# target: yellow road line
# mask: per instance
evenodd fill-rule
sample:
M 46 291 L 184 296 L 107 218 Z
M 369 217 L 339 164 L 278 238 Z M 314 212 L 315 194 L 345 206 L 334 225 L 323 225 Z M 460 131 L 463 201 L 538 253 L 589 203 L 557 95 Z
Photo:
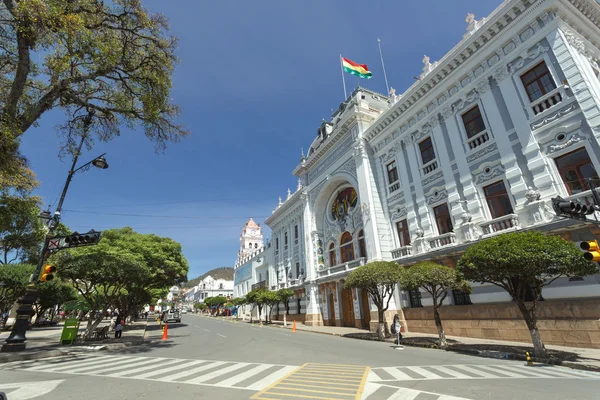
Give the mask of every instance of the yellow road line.
M 306 363 L 254 395 L 251 399 L 271 400 L 293 398 L 328 400 L 360 400 L 370 368 L 367 366 Z

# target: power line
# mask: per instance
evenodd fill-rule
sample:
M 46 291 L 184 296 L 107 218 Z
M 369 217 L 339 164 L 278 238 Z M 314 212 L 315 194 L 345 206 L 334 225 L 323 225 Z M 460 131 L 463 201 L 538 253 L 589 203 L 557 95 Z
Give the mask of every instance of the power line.
M 89 211 L 75 210 L 68 210 L 66 209 L 62 211 L 68 212 L 90 214 L 102 215 L 121 216 L 140 217 L 153 218 L 161 218 L 184 219 L 248 219 L 252 216 L 179 216 L 161 215 L 139 214 L 116 213 L 102 212 Z M 258 217 L 255 216 L 251 218 L 258 219 L 266 219 L 267 217 L 262 216 Z
M 205 225 L 203 226 L 125 226 L 134 229 L 203 229 L 226 228 L 239 228 L 239 225 Z M 89 228 L 91 225 L 68 225 L 69 228 Z M 95 229 L 120 229 L 122 228 L 112 226 L 108 227 L 97 227 L 96 225 Z
M 229 198 L 227 199 L 209 199 L 185 201 L 158 202 L 152 203 L 128 204 L 99 205 L 89 206 L 81 206 L 80 208 L 102 208 L 125 207 L 134 207 L 149 206 L 158 205 L 181 204 L 206 203 L 218 202 L 235 201 L 240 201 L 240 198 Z

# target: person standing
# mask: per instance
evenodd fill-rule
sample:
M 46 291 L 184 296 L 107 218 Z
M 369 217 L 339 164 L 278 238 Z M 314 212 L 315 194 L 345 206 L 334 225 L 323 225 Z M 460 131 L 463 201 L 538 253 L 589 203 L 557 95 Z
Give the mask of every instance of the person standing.
M 120 339 L 122 334 L 123 326 L 124 321 L 119 318 L 117 321 L 117 324 L 115 328 L 115 339 Z

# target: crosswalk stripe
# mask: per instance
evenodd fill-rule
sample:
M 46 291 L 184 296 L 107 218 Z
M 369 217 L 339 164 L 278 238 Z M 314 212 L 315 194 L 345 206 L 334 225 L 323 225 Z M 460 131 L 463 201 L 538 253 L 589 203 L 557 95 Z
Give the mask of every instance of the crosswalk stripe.
M 369 372 L 367 380 L 367 381 L 371 382 L 380 381 L 383 379 L 378 375 L 376 373 L 372 368 Z
M 384 367 L 382 369 L 393 377 L 398 380 L 413 380 L 414 378 L 407 374 L 401 371 L 400 369 L 392 367 Z
M 498 378 L 498 376 L 497 375 L 493 375 L 488 373 L 469 366 L 463 365 L 457 365 L 453 367 L 460 369 L 458 370 L 463 370 L 475 375 L 476 377 L 493 378 Z
M 532 376 L 545 378 L 564 377 L 568 377 L 564 373 L 557 371 L 555 372 L 548 369 L 552 367 L 544 367 L 544 369 L 534 367 L 518 366 L 514 366 L 510 369 L 516 370 L 524 374 L 530 375 Z M 502 369 L 502 373 L 504 373 L 504 368 L 500 367 Z
M 472 377 L 444 366 L 433 366 L 429 368 L 431 368 L 451 376 L 455 378 L 464 379 L 468 379 L 472 378 Z
M 421 391 L 405 388 L 400 388 L 391 396 L 386 400 L 413 400 L 417 398 L 422 392 Z
M 260 373 L 272 367 L 272 364 L 261 364 L 250 369 L 242 373 L 222 381 L 215 385 L 216 386 L 226 387 L 234 385 Z
M 228 367 L 214 371 L 210 373 L 199 376 L 199 377 L 184 381 L 181 382 L 190 384 L 201 383 L 236 370 L 244 367 L 250 365 L 249 363 L 238 363 Z
M 169 376 L 161 377 L 156 380 L 166 382 L 171 382 L 177 379 L 186 377 L 200 372 L 218 367 L 227 363 L 222 361 L 218 361 L 216 362 L 212 362 L 190 370 L 185 371 Z
M 107 356 L 103 356 L 99 357 L 87 358 L 83 360 L 79 359 L 61 361 L 60 364 L 55 364 L 52 362 L 45 362 L 37 363 L 32 367 L 28 367 L 24 368 L 25 370 L 32 371 L 48 369 L 50 367 L 57 366 L 54 368 L 52 368 L 52 371 L 59 371 L 66 368 L 70 368 L 72 366 L 76 366 L 94 363 L 104 362 L 108 359 L 112 359 L 115 357 Z
M 155 369 L 159 366 L 158 362 L 162 361 L 160 360 L 153 359 L 150 365 L 145 365 L 138 368 L 130 369 L 131 366 L 129 366 L 124 370 L 120 372 L 116 372 L 104 375 L 108 377 L 117 377 L 129 375 L 153 369 Z M 180 363 L 180 360 L 174 359 L 164 359 L 160 364 L 160 366 L 164 366 L 170 365 L 176 363 Z
M 428 379 L 443 379 L 443 377 L 427 370 L 421 367 L 413 366 L 411 367 L 406 367 L 410 370 Z
M 252 390 L 261 390 L 292 372 L 299 367 L 293 366 L 286 366 L 278 370 L 247 387 L 247 389 Z
M 504 375 L 509 377 L 518 378 L 522 378 L 523 376 L 524 375 L 520 374 L 510 371 L 506 371 L 502 369 L 497 366 L 489 366 L 479 365 L 478 368 L 493 372 L 494 373 Z M 511 371 L 514 367 L 510 367 Z
M 137 379 L 145 379 L 154 376 L 186 368 L 206 362 L 205 360 L 194 360 L 189 362 L 181 364 L 166 368 L 161 368 L 160 370 L 152 371 L 142 374 L 136 376 Z M 177 360 L 180 361 L 182 360 Z
M 97 370 L 103 371 L 111 367 L 120 369 L 129 367 L 131 365 L 137 365 L 141 363 L 147 363 L 149 359 L 141 357 L 137 357 L 129 359 L 117 359 L 117 358 L 101 363 L 94 365 L 89 365 L 85 366 L 76 369 L 72 372 L 82 373 L 83 372 L 92 374 Z

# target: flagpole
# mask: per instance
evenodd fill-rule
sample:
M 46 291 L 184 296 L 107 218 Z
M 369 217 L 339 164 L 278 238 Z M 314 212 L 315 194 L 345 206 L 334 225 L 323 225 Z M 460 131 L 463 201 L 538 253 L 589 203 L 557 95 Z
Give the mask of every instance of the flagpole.
M 381 45 L 381 40 L 378 38 L 377 38 L 380 56 L 385 81 L 386 85 L 387 94 L 389 95 L 390 91 L 389 92 L 389 87 L 387 77 L 384 63 L 382 54 Z
M 340 62 L 342 78 L 343 82 L 344 92 L 344 102 L 347 98 L 347 95 L 345 79 L 343 65 L 342 57 L 340 53 Z

